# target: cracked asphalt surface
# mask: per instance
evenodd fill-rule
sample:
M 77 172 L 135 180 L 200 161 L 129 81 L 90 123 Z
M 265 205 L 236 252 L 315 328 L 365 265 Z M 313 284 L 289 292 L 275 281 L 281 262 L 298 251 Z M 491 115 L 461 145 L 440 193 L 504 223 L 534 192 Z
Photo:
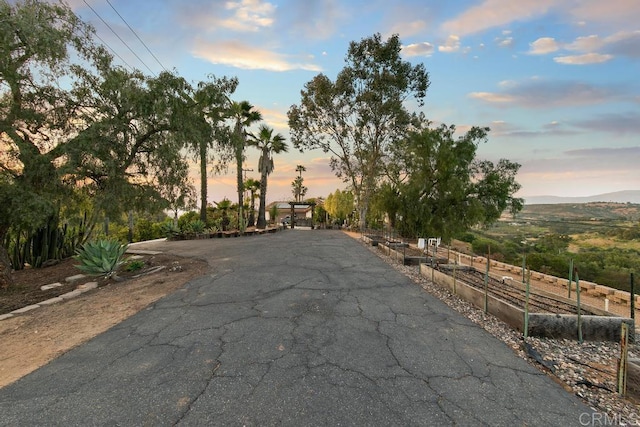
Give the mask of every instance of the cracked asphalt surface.
M 439 425 L 579 425 L 593 411 L 542 373 L 517 357 L 507 346 L 424 291 L 383 262 L 360 243 L 338 230 L 288 230 L 273 234 L 253 237 L 148 243 L 137 248 L 159 250 L 208 260 L 210 272 L 104 333 L 0 391 L 0 425 L 221 425 L 228 426 L 261 425 L 373 425 L 378 426 Z

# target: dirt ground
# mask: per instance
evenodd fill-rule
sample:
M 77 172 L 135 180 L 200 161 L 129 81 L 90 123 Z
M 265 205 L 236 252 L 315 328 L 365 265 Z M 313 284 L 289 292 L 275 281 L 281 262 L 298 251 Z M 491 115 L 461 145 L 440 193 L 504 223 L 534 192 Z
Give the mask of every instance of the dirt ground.
M 139 270 L 129 272 L 124 269 L 120 275 L 124 280 L 119 282 L 100 280 L 89 278 L 48 291 L 41 291 L 40 286 L 57 282 L 65 283 L 65 278 L 81 273 L 75 266 L 78 262 L 70 259 L 46 268 L 21 270 L 13 273 L 15 284 L 10 290 L 0 290 L 0 315 L 73 290 L 79 285 L 93 280 L 98 282 L 99 287 L 78 297 L 48 306 L 43 306 L 32 311 L 0 321 L 0 387 L 7 385 L 131 316 L 166 295 L 180 288 L 190 280 L 205 274 L 208 268 L 206 262 L 164 254 L 143 257 L 144 267 Z M 148 274 L 139 274 L 158 266 L 165 266 L 162 270 Z

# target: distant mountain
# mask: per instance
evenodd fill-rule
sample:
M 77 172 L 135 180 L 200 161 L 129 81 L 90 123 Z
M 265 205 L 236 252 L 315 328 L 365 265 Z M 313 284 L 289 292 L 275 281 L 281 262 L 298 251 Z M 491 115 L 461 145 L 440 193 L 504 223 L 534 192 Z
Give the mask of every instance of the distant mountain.
M 548 196 L 541 196 L 525 197 L 525 205 L 550 204 L 581 203 L 600 202 L 631 203 L 640 204 L 640 190 L 626 190 L 615 192 L 607 193 L 584 197 L 570 197 Z

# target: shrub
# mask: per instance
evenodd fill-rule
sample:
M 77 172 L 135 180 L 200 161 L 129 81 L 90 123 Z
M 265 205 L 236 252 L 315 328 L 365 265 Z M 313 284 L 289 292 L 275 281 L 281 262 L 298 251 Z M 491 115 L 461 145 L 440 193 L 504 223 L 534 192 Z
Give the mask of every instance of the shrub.
M 128 262 L 127 261 L 126 268 L 125 266 L 126 271 L 133 272 L 139 270 L 144 267 L 145 264 L 143 260 L 132 260 Z
M 124 256 L 127 249 L 128 245 L 124 245 L 116 240 L 105 240 L 89 241 L 76 250 L 76 255 L 73 257 L 81 262 L 77 267 L 82 271 L 90 275 L 97 276 L 102 276 L 106 279 L 111 278 L 118 281 L 117 270 L 125 263 Z

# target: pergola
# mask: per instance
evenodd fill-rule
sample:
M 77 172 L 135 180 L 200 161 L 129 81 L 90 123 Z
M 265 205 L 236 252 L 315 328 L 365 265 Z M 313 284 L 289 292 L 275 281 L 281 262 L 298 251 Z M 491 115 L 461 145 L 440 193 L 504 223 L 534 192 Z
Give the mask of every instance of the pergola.
M 314 226 L 313 221 L 313 209 L 315 208 L 316 204 L 315 202 L 306 203 L 298 202 L 294 202 L 296 201 L 292 202 L 289 202 L 291 210 L 290 219 L 291 217 L 290 226 L 291 229 L 295 228 L 295 207 L 298 206 L 311 207 L 312 211 L 312 214 L 310 220 L 311 228 L 315 227 Z

